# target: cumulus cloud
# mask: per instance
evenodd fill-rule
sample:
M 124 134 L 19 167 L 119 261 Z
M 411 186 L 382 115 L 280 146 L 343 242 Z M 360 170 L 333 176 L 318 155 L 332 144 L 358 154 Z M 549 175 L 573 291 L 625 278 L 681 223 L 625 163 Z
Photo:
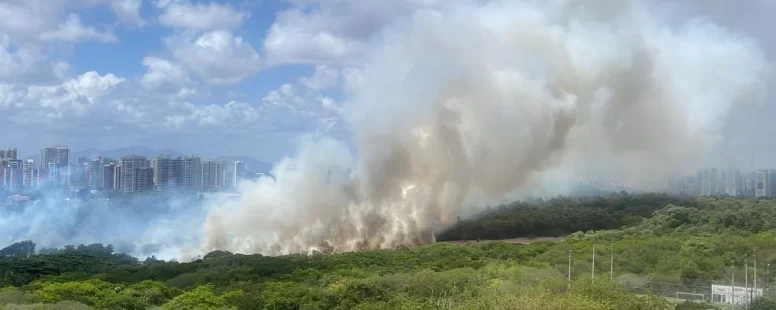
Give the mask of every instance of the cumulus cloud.
M 277 89 L 271 91 L 260 100 L 264 105 L 265 109 L 270 110 L 285 109 L 294 115 L 312 119 L 319 118 L 336 117 L 337 107 L 335 100 L 329 97 L 321 95 L 315 92 L 307 92 L 300 89 L 299 85 L 288 84 L 284 84 Z
M 142 7 L 142 0 L 113 0 L 109 2 L 109 4 L 111 9 L 117 17 L 120 22 L 131 25 L 138 26 L 142 26 L 146 24 L 146 23 L 140 15 L 140 11 Z
M 188 123 L 192 123 L 197 126 L 208 127 L 224 127 L 228 128 L 233 127 L 238 124 L 244 125 L 258 122 L 261 115 L 254 107 L 247 103 L 234 101 L 231 101 L 223 105 L 217 105 L 213 104 L 207 105 L 194 105 L 189 102 L 171 103 L 178 112 L 173 112 L 169 115 L 165 116 L 165 126 L 176 128 L 180 128 Z
M 273 64 L 294 63 L 317 64 L 359 64 L 368 48 L 370 38 L 395 20 L 420 9 L 437 7 L 445 1 L 431 0 L 362 1 L 356 0 L 334 1 L 308 0 L 310 1 L 292 1 L 294 6 L 278 14 L 265 39 L 264 44 L 268 61 Z
M 109 42 L 117 41 L 117 37 L 109 31 L 101 30 L 83 24 L 79 16 L 70 10 L 82 7 L 89 7 L 95 3 L 88 3 L 57 1 L 33 1 L 11 0 L 0 5 L 0 28 L 12 41 L 19 42 L 50 41 L 57 42 L 80 42 L 90 40 Z
M 330 88 L 338 86 L 340 79 L 340 74 L 338 70 L 329 66 L 324 65 L 316 66 L 315 71 L 313 75 L 309 77 L 305 77 L 301 78 L 301 83 L 307 87 L 311 89 L 318 90 Z
M 207 82 L 213 84 L 233 84 L 257 72 L 260 67 L 260 56 L 249 43 L 244 41 L 241 36 L 236 36 L 230 32 L 217 29 L 195 37 L 184 35 L 170 37 L 165 40 L 166 45 L 173 57 L 189 70 Z
M 11 46 L 6 39 L 6 43 L 0 44 L 0 81 L 29 82 L 48 82 L 60 80 L 64 78 L 71 66 L 66 61 L 50 61 L 45 53 L 35 46 Z
M 87 40 L 95 40 L 109 42 L 119 41 L 111 32 L 101 32 L 89 27 L 84 26 L 81 22 L 79 16 L 73 13 L 70 13 L 64 22 L 58 25 L 58 27 L 54 30 L 42 32 L 38 37 L 42 40 L 49 41 L 58 40 L 70 42 L 77 42 Z
M 186 89 L 190 82 L 187 72 L 179 65 L 162 58 L 148 56 L 143 59 L 143 65 L 147 67 L 147 71 L 141 79 L 141 83 L 146 89 L 153 90 L 158 90 L 177 93 Z M 184 90 L 184 94 L 188 92 Z
M 203 31 L 216 29 L 221 30 L 233 29 L 239 26 L 250 17 L 249 13 L 236 11 L 230 4 L 220 4 L 215 2 L 194 4 L 190 1 L 159 1 L 157 4 L 163 11 L 159 18 L 159 22 L 163 25 L 171 27 L 193 30 Z

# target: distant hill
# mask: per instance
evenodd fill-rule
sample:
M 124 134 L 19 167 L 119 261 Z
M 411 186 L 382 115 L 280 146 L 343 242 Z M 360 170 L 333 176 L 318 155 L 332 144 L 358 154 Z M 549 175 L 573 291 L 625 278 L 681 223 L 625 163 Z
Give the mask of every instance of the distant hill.
M 219 160 L 225 160 L 231 163 L 235 161 L 241 161 L 246 163 L 246 170 L 253 172 L 259 172 L 264 173 L 269 172 L 272 168 L 272 164 L 253 158 L 245 156 L 222 156 L 216 159 Z
M 79 157 L 84 157 L 91 158 L 100 156 L 117 159 L 127 155 L 138 155 L 152 158 L 160 155 L 166 155 L 174 157 L 189 155 L 170 148 L 160 149 L 153 149 L 143 146 L 131 146 L 109 150 L 102 150 L 93 148 L 72 152 L 70 155 L 70 162 L 76 162 Z M 265 173 L 271 171 L 272 164 L 247 156 L 222 156 L 214 159 L 219 160 L 225 160 L 231 163 L 235 161 L 241 161 L 246 163 L 246 167 L 248 171 Z M 207 159 L 205 156 L 203 159 Z
M 132 146 L 109 150 L 101 150 L 92 148 L 84 150 L 72 152 L 69 159 L 74 162 L 80 157 L 86 157 L 91 158 L 100 156 L 113 158 L 117 159 L 123 156 L 130 155 L 138 155 L 148 157 L 154 157 L 161 154 L 167 155 L 175 157 L 180 156 L 184 156 L 184 154 L 178 151 L 169 148 L 156 150 L 143 146 Z

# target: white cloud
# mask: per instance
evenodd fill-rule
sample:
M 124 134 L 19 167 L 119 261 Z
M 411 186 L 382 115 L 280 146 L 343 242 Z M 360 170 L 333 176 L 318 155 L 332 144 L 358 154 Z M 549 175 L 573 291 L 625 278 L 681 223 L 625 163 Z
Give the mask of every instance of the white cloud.
M 93 27 L 84 25 L 75 11 L 97 5 L 100 1 L 89 1 L 83 0 L 77 1 L 13 0 L 5 0 L 0 5 L 0 34 L 8 35 L 12 42 L 23 43 L 42 41 L 56 42 L 60 41 L 71 42 L 79 42 L 88 40 L 109 41 L 107 42 L 118 40 L 111 32 L 98 30 Z
M 7 40 L 3 40 L 0 45 L 0 82 L 12 80 L 18 82 L 43 81 L 43 82 L 59 80 L 63 79 L 70 67 L 67 62 L 61 61 L 49 62 L 44 52 L 34 46 L 12 47 Z
M 280 110 L 285 110 L 298 117 L 315 119 L 320 118 L 328 118 L 337 116 L 337 106 L 335 100 L 329 97 L 320 94 L 316 92 L 300 92 L 298 87 L 291 84 L 284 84 L 277 89 L 271 91 L 262 98 L 263 107 L 268 111 L 277 112 Z
M 137 26 L 141 26 L 145 25 L 145 22 L 140 15 L 140 10 L 142 6 L 142 0 L 113 0 L 109 2 L 109 4 L 111 9 L 117 17 L 119 21 L 125 24 L 133 25 Z
M 189 1 L 161 1 L 156 5 L 163 9 L 163 13 L 159 16 L 159 22 L 163 25 L 170 27 L 201 31 L 217 29 L 224 30 L 233 29 L 239 26 L 250 17 L 250 14 L 236 11 L 231 5 L 212 2 L 207 4 L 195 4 Z
M 76 42 L 88 40 L 95 40 L 107 42 L 114 42 L 119 40 L 110 32 L 99 32 L 93 28 L 84 26 L 81 22 L 79 17 L 74 13 L 70 13 L 65 21 L 58 25 L 58 27 L 54 30 L 46 31 L 39 34 L 39 39 L 46 41 L 52 41 L 57 40 L 71 42 Z
M 208 103 L 195 103 L 172 100 L 167 96 L 137 90 L 143 80 L 128 80 L 110 73 L 102 75 L 91 70 L 58 85 L 38 85 L 0 84 L 0 114 L 4 115 L 19 130 L 48 130 L 99 134 L 108 128 L 117 132 L 138 133 L 169 133 L 184 132 L 188 134 L 201 131 L 213 134 L 243 131 L 257 132 L 268 123 L 262 120 L 258 109 L 245 102 L 231 101 L 222 104 Z M 159 58 L 150 61 L 160 62 Z M 18 127 L 27 125 L 36 127 Z
M 338 70 L 329 66 L 324 65 L 320 65 L 316 67 L 313 76 L 309 77 L 304 77 L 300 79 L 301 83 L 311 89 L 317 90 L 326 89 L 330 88 L 335 87 L 339 84 L 340 79 L 340 75 Z
M 356 67 L 349 67 L 342 70 L 343 82 L 343 89 L 349 92 L 353 92 L 360 88 L 364 82 L 364 78 L 362 73 L 360 69 Z
M 165 116 L 164 125 L 169 128 L 181 128 L 187 125 L 192 125 L 202 127 L 230 127 L 236 125 L 254 124 L 258 122 L 260 118 L 260 113 L 249 104 L 243 102 L 231 101 L 223 105 L 210 104 L 208 105 L 194 105 L 189 102 L 175 103 L 170 104 L 180 112 Z
M 186 72 L 182 67 L 165 59 L 156 57 L 145 57 L 143 60 L 143 65 L 147 67 L 147 72 L 141 79 L 141 83 L 146 89 L 153 90 L 173 91 L 176 92 L 181 91 L 189 82 L 188 74 Z
M 249 43 L 243 41 L 242 37 L 234 35 L 227 31 L 212 31 L 195 38 L 183 35 L 169 38 L 165 40 L 167 47 L 175 58 L 189 70 L 210 84 L 233 84 L 257 72 L 260 67 L 260 58 L 258 54 Z
M 112 74 L 101 75 L 95 71 L 90 71 L 61 84 L 52 86 L 38 85 L 17 85 L 3 84 L 0 90 L 6 94 L 0 94 L 0 98 L 4 98 L 3 107 L 15 107 L 17 111 L 4 111 L 11 121 L 29 123 L 53 121 L 71 117 L 82 117 L 93 112 L 98 109 L 97 105 L 104 104 L 103 98 L 111 94 L 113 90 L 125 80 Z
M 265 39 L 264 46 L 269 62 L 273 64 L 295 63 L 314 64 L 358 64 L 368 48 L 370 39 L 388 25 L 398 18 L 409 15 L 416 10 L 435 7 L 445 2 L 438 0 L 411 0 L 377 1 L 347 0 L 337 1 L 306 0 L 292 2 L 296 6 L 278 14 Z

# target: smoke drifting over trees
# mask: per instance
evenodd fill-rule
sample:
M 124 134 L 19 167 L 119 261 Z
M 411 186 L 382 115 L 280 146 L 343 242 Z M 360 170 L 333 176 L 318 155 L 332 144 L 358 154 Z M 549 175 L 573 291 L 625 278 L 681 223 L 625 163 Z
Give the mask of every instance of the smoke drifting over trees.
M 239 202 L 213 204 L 204 227 L 203 251 L 217 250 L 271 254 L 325 250 L 346 251 L 434 241 L 433 232 L 449 226 L 466 206 L 500 201 L 509 195 L 541 187 L 551 181 L 604 170 L 614 171 L 648 189 L 672 171 L 692 168 L 724 140 L 725 123 L 737 109 L 763 102 L 770 66 L 756 40 L 701 19 L 692 19 L 678 25 L 671 24 L 640 1 L 554 1 L 549 3 L 528 1 L 453 1 L 435 8 L 417 11 L 382 29 L 362 71 L 362 80 L 340 111 L 359 151 L 352 155 L 342 143 L 313 136 L 301 146 L 299 154 L 278 164 L 273 173 L 277 178 L 243 183 Z

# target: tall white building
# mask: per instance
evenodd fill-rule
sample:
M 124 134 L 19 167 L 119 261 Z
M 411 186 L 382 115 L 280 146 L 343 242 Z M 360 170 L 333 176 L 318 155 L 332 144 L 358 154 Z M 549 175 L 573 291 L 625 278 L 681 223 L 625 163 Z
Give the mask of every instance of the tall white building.
M 240 181 L 244 178 L 246 171 L 246 166 L 245 162 L 240 161 L 236 161 L 234 162 L 233 173 L 233 185 L 235 188 L 239 185 L 239 181 Z
M 183 164 L 182 189 L 189 191 L 202 191 L 202 162 L 200 157 L 196 156 L 186 156 L 183 160 Z
M 23 161 L 15 159 L 11 159 L 6 161 L 9 163 L 4 167 L 3 172 L 3 182 L 5 189 L 13 191 L 20 191 L 23 186 Z
M 217 191 L 224 187 L 224 163 L 217 161 L 202 161 L 202 191 L 208 192 Z
M 33 160 L 34 159 L 28 159 L 23 162 L 22 170 L 23 176 L 23 186 L 30 188 L 37 187 L 37 182 L 38 178 L 37 173 L 37 169 Z
M 105 167 L 104 162 L 102 157 L 98 157 L 90 160 L 88 164 L 88 177 L 87 181 L 89 188 L 94 189 L 104 189 L 105 180 L 104 179 L 105 175 L 104 171 Z
M 142 156 L 132 155 L 130 156 L 125 156 L 121 158 L 120 192 L 131 193 L 147 190 L 147 182 L 146 178 L 151 171 L 144 170 L 150 168 L 150 161 Z M 152 173 L 150 177 L 152 182 Z
M 70 182 L 69 159 L 69 148 L 66 146 L 54 146 L 41 150 L 40 165 L 41 175 L 48 176 L 46 181 L 56 186 L 69 186 Z
M 769 171 L 765 170 L 759 170 L 755 172 L 755 197 L 769 197 L 771 193 L 770 192 L 771 185 L 769 181 L 771 180 Z

